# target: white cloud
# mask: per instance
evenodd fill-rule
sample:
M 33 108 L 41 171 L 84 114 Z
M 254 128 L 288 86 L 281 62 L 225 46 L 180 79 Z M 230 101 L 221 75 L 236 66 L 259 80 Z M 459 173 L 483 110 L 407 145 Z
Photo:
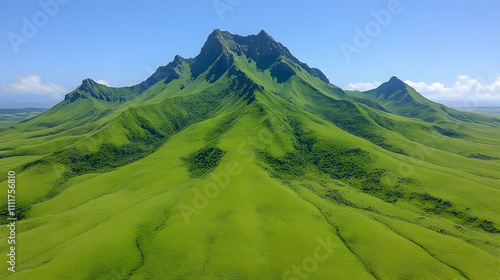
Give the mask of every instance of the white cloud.
M 421 82 L 404 81 L 409 85 L 414 88 L 420 93 L 430 99 L 447 100 L 471 99 L 480 100 L 500 100 L 500 75 L 490 76 L 487 81 L 484 79 L 480 80 L 464 75 L 459 75 L 455 83 L 451 87 L 447 87 L 440 83 L 436 82 L 428 84 Z
M 373 89 L 378 87 L 381 83 L 382 82 L 376 81 L 372 81 L 374 82 L 370 82 L 362 83 L 364 82 L 353 83 L 349 83 L 346 88 L 348 90 L 356 91 L 355 90 L 361 91 L 365 91 Z
M 16 94 L 14 93 L 27 94 L 32 94 L 48 96 L 52 98 L 61 98 L 68 90 L 62 86 L 52 83 L 45 83 L 42 78 L 38 75 L 20 75 L 15 79 L 7 84 L 1 86 L 2 92 L 5 93 Z
M 95 82 L 106 86 L 111 87 L 111 85 L 108 81 L 101 79 L 102 80 L 98 80 Z

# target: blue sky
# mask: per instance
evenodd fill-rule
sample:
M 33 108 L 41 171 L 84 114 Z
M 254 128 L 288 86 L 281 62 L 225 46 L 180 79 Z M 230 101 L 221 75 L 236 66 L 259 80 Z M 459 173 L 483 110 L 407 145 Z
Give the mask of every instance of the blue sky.
M 343 88 L 364 90 L 373 87 L 395 75 L 413 86 L 428 98 L 452 105 L 500 105 L 500 1 L 431 0 L 335 1 L 295 0 L 209 0 L 205 1 L 111 0 L 0 0 L 0 107 L 49 107 L 63 99 L 64 94 L 73 90 L 87 77 L 115 86 L 126 86 L 140 82 L 150 75 L 158 66 L 165 65 L 178 54 L 184 57 L 193 57 L 198 54 L 209 33 L 218 28 L 242 35 L 257 34 L 262 28 L 288 48 L 300 60 L 323 71 L 333 83 Z

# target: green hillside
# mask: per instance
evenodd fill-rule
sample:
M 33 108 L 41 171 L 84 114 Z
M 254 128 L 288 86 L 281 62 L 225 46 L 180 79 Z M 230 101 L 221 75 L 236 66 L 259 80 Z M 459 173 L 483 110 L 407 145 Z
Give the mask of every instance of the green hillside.
M 244 37 L 215 29 L 196 58 L 176 57 L 145 81 L 132 87 L 110 88 L 87 79 L 56 106 L 28 121 L 0 128 L 0 184 L 7 188 L 7 170 L 16 170 L 18 272 L 0 271 L 1 279 L 398 279 L 500 279 L 500 119 L 457 111 L 429 101 L 395 77 L 375 90 L 367 92 L 346 92 L 331 83 L 321 71 L 301 62 L 265 32 Z M 4 226 L 0 231 L 0 250 L 6 253 L 8 229 Z M 1 200 L 0 209 L 7 210 L 7 201 Z M 7 223 L 7 213 L 2 210 L 2 222 Z

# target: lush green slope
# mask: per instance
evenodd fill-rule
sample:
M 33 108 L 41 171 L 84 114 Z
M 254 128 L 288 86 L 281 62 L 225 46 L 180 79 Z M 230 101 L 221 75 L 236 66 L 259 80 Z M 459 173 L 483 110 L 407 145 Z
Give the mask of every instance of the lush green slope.
M 495 119 L 440 109 L 405 86 L 412 99 L 404 106 L 431 106 L 429 110 L 408 118 L 390 98 L 393 90 L 377 91 L 381 98 L 361 97 L 362 93 L 347 93 L 330 83 L 320 71 L 298 61 L 288 50 L 265 33 L 244 37 L 216 30 L 209 37 L 199 56 L 189 59 L 177 57 L 146 81 L 134 87 L 113 89 L 86 80 L 60 104 L 31 120 L 0 131 L 0 166 L 5 170 L 16 169 L 18 181 L 18 272 L 0 271 L 2 279 L 496 279 L 500 276 L 500 203 L 500 125 Z M 5 251 L 7 229 L 1 231 L 0 248 Z M 1 172 L 0 183 L 5 186 L 6 172 Z M 456 118 L 449 115 L 460 114 L 468 118 Z M 431 115 L 437 118 L 432 122 L 427 118 Z

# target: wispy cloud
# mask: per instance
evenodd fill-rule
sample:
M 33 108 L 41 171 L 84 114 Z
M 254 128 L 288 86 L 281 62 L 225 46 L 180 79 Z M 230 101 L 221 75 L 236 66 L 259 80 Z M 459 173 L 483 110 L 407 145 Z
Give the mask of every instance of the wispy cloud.
M 368 82 L 362 83 L 364 82 L 353 83 L 349 83 L 346 88 L 347 90 L 358 91 L 365 91 L 376 88 L 377 87 L 382 83 L 378 81 L 374 81 L 372 82 Z
M 6 84 L 1 86 L 1 92 L 11 94 L 27 94 L 42 95 L 47 96 L 53 98 L 60 98 L 68 91 L 65 87 L 52 83 L 48 83 L 44 81 L 41 76 L 37 75 L 21 75 L 12 81 Z
M 96 82 L 103 85 L 110 87 L 112 86 L 108 81 L 101 79 L 99 80 L 96 81 Z
M 404 81 L 409 85 L 425 96 L 432 99 L 440 99 L 444 100 L 448 99 L 452 100 L 465 99 L 465 98 L 470 99 L 471 98 L 479 100 L 500 100 L 500 74 L 488 81 L 481 81 L 475 78 L 472 78 L 466 75 L 459 75 L 455 83 L 451 87 L 447 87 L 438 82 L 427 84 L 423 82 Z

